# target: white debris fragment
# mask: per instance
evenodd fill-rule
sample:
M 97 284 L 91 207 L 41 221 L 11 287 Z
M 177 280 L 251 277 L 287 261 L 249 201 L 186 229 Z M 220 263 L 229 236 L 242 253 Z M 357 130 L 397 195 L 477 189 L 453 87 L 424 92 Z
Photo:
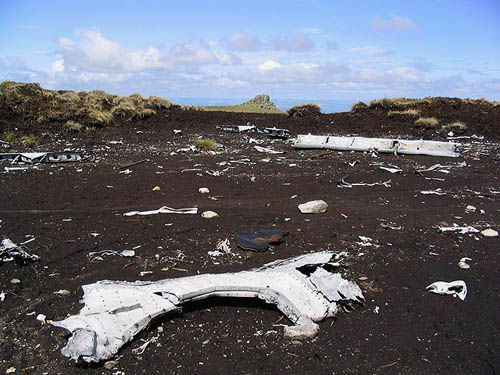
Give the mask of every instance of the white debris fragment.
M 470 266 L 467 262 L 467 261 L 471 261 L 472 259 L 468 257 L 464 257 L 462 258 L 461 258 L 457 265 L 461 268 L 464 269 L 469 269 L 470 267 Z
M 104 250 L 100 251 L 94 252 L 89 252 L 87 256 L 90 262 L 102 261 L 105 256 L 111 256 L 130 257 L 134 257 L 135 255 L 135 251 L 133 250 L 123 250 L 120 252 L 113 250 Z
M 202 187 L 198 189 L 199 193 L 204 194 L 208 194 L 210 192 L 208 188 L 206 187 Z
M 53 292 L 53 294 L 61 296 L 65 296 L 70 294 L 70 291 L 65 289 L 63 289 Z
M 374 310 L 373 308 L 373 313 L 376 314 L 378 314 L 380 309 L 379 306 L 375 306 Z
M 370 183 L 358 182 L 360 183 L 353 183 L 347 182 L 347 177 L 349 176 L 345 176 L 339 180 L 337 184 L 337 187 L 342 188 L 351 188 L 355 186 L 366 186 L 370 187 L 377 186 L 383 186 L 388 188 L 392 187 L 391 186 L 392 181 L 390 180 L 378 182 Z
M 269 148 L 258 146 L 257 145 L 253 147 L 257 150 L 257 151 L 262 153 L 277 154 L 283 154 L 286 152 L 281 151 L 277 151 L 271 148 Z
M 5 300 L 6 296 L 5 292 L 2 291 L 0 294 L 0 302 L 3 302 Z
M 358 236 L 361 242 L 357 242 L 357 244 L 363 247 L 368 247 L 373 246 L 373 239 L 369 237 L 363 236 L 359 235 L 361 236 Z
M 177 214 L 197 214 L 198 212 L 198 208 L 194 207 L 195 208 L 182 208 L 178 209 L 172 208 L 165 206 L 163 206 L 156 210 L 144 211 L 133 211 L 127 212 L 122 215 L 127 216 L 131 216 L 138 215 L 145 216 L 143 215 L 164 214 L 168 214 L 172 213 Z
M 129 169 L 126 169 L 121 171 L 118 173 L 128 175 L 132 173 L 133 173 L 133 171 Z
M 46 316 L 43 314 L 38 314 L 36 318 L 36 320 L 42 323 L 43 324 L 47 323 L 46 322 Z
M 311 201 L 301 204 L 299 204 L 298 207 L 299 211 L 304 214 L 317 213 L 322 213 L 327 211 L 328 205 L 325 201 L 321 200 L 313 200 L 315 201 Z
M 154 191 L 160 191 L 161 190 L 160 186 L 156 186 L 151 190 Z
M 182 134 L 182 130 L 177 129 L 173 129 L 173 131 L 174 135 L 178 135 Z
M 479 230 L 471 226 L 459 226 L 456 224 L 452 225 L 454 226 L 448 227 L 439 227 L 439 231 L 443 233 L 446 232 L 458 232 L 461 234 L 473 233 L 477 233 L 480 231 Z
M 16 372 L 16 368 L 12 366 L 8 368 L 5 373 L 8 374 L 12 374 Z
M 217 212 L 212 211 L 204 211 L 201 215 L 202 218 L 209 219 L 216 218 L 220 216 L 216 213 Z
M 77 360 L 81 358 L 87 362 L 98 362 L 108 359 L 158 316 L 180 310 L 181 306 L 185 303 L 215 296 L 259 298 L 270 304 L 274 304 L 294 325 L 285 329 L 286 336 L 295 338 L 312 337 L 318 333 L 319 326 L 315 323 L 329 317 L 336 317 L 338 305 L 342 305 L 344 309 L 349 309 L 354 304 L 364 304 L 364 299 L 361 289 L 354 283 L 345 279 L 337 272 L 342 255 L 324 251 L 273 262 L 256 269 L 234 273 L 210 274 L 191 276 L 157 281 L 131 282 L 103 281 L 83 286 L 84 294 L 83 298 L 84 306 L 78 314 L 57 322 L 49 321 L 52 325 L 69 330 L 72 334 L 67 344 L 61 351 L 64 356 Z
M 380 166 L 379 169 L 387 171 L 393 174 L 396 173 L 401 173 L 402 171 L 402 169 L 398 168 L 394 168 L 390 167 Z
M 132 353 L 136 355 L 142 355 L 146 349 L 149 344 L 154 343 L 158 340 L 159 336 L 154 336 L 156 337 L 153 337 L 149 340 L 145 341 L 142 345 L 134 349 L 132 349 Z
M 473 213 L 477 211 L 475 210 L 477 210 L 475 206 L 469 205 L 465 208 L 465 212 L 469 213 Z
M 467 287 L 465 281 L 461 280 L 449 282 L 438 281 L 433 283 L 426 287 L 427 290 L 431 292 L 436 294 L 447 295 L 452 295 L 456 298 L 458 296 L 461 300 L 465 300 L 467 293 Z
M 481 231 L 481 234 L 485 237 L 491 237 L 489 238 L 497 237 L 499 236 L 498 231 L 494 230 L 490 228 L 488 229 L 484 229 L 486 230 Z
M 228 254 L 232 253 L 229 240 L 227 237 L 225 240 L 218 241 L 217 246 L 216 244 L 216 249 Z
M 426 195 L 440 195 L 438 196 L 446 195 L 446 193 L 441 190 L 443 189 L 440 188 L 438 188 L 434 190 L 430 190 L 420 191 L 421 194 Z

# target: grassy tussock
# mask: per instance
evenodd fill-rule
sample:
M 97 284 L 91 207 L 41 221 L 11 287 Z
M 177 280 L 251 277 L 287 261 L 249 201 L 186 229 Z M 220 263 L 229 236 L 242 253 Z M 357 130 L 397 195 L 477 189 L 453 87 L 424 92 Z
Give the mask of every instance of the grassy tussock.
M 76 132 L 81 132 L 85 130 L 85 127 L 81 124 L 77 122 L 72 120 L 68 120 L 64 125 L 64 126 L 68 131 L 78 133 Z
M 351 108 L 350 111 L 351 113 L 355 113 L 363 110 L 369 107 L 368 106 L 368 105 L 361 101 L 357 101 L 359 102 L 354 103 Z
M 311 102 L 301 105 L 295 105 L 291 107 L 287 110 L 287 114 L 291 117 L 308 117 L 317 116 L 321 114 L 321 107 L 316 103 Z
M 439 122 L 436 118 L 430 117 L 423 117 L 421 118 L 420 118 L 415 121 L 415 125 L 419 127 L 432 128 L 434 128 L 438 126 Z
M 42 123 L 60 123 L 68 130 L 77 131 L 74 125 L 66 124 L 79 123 L 84 128 L 109 126 L 117 119 L 146 119 L 157 114 L 157 109 L 175 106 L 171 101 L 157 96 L 152 96 L 146 99 L 139 94 L 135 94 L 124 97 L 107 93 L 101 90 L 85 91 L 78 92 L 62 90 L 58 91 L 44 89 L 37 83 L 19 83 L 11 81 L 0 82 L 0 100 L 8 106 L 12 112 L 18 113 L 27 120 L 32 120 Z
M 213 139 L 207 138 L 204 138 L 200 139 L 195 139 L 193 143 L 195 147 L 199 150 L 211 150 L 215 151 L 217 149 L 217 145 L 215 141 Z
M 402 111 L 392 110 L 388 111 L 387 116 L 390 118 L 418 118 L 420 113 L 418 110 L 412 109 L 408 109 Z
M 15 133 L 11 132 L 10 132 L 6 134 L 5 140 L 12 146 L 22 146 L 26 148 L 32 148 L 38 146 L 40 143 L 40 138 L 32 134 L 30 135 L 26 135 L 19 138 Z

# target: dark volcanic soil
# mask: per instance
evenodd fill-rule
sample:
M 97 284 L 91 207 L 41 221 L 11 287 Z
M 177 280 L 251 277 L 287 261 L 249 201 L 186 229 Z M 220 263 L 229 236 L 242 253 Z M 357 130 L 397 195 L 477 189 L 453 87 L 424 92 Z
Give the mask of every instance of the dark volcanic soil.
M 280 155 L 260 154 L 249 141 L 250 136 L 223 132 L 214 128 L 220 124 L 275 126 L 290 129 L 293 136 L 307 133 L 443 139 L 435 130 L 416 128 L 401 120 L 389 119 L 382 109 L 320 116 L 312 119 L 293 119 L 285 116 L 170 110 L 144 122 L 123 122 L 113 127 L 80 134 L 62 133 L 58 124 L 40 128 L 4 112 L 4 131 L 45 133 L 40 151 L 71 149 L 83 151 L 89 157 L 82 163 L 41 164 L 24 171 L 5 171 L 6 161 L 2 165 L 0 192 L 0 235 L 17 243 L 36 237 L 26 248 L 42 257 L 40 261 L 23 266 L 11 262 L 0 265 L 0 291 L 7 295 L 0 305 L 0 373 L 14 367 L 17 374 L 180 374 L 193 373 L 276 374 L 432 374 L 493 374 L 499 372 L 499 238 L 486 238 L 479 234 L 440 233 L 437 226 L 455 224 L 500 230 L 499 144 L 499 107 L 485 109 L 443 101 L 423 108 L 421 113 L 447 121 L 465 121 L 469 127 L 465 135 L 478 134 L 486 139 L 462 139 L 474 148 L 462 158 L 389 155 L 294 150 L 291 143 L 253 135 L 267 146 L 287 153 Z M 278 259 L 326 249 L 349 252 L 343 273 L 362 287 L 367 305 L 321 323 L 318 338 L 297 342 L 284 339 L 280 324 L 289 324 L 278 310 L 259 301 L 214 299 L 186 306 L 182 315 L 169 316 L 155 322 L 118 353 L 114 370 L 72 363 L 59 352 L 67 340 L 67 332 L 35 320 L 38 313 L 57 321 L 80 310 L 81 286 L 101 280 L 158 280 L 202 273 L 241 271 Z M 261 254 L 237 249 L 233 236 L 242 231 L 254 231 L 263 226 L 290 231 L 284 242 Z M 156 209 L 164 205 L 177 208 L 192 207 L 217 212 L 221 217 L 207 221 L 199 215 L 122 216 L 127 211 Z M 425 287 L 434 281 L 464 280 L 469 288 L 466 300 L 427 293 Z M 217 153 L 173 153 L 177 149 L 190 146 L 198 136 L 214 138 L 221 147 Z M 88 252 L 136 248 L 136 258 L 105 257 L 102 262 L 90 263 L 87 257 Z M 323 198 L 330 206 L 325 214 L 301 215 L 296 205 Z M 391 180 L 391 186 L 337 188 L 337 181 L 347 174 L 350 182 L 378 182 Z M 213 258 L 207 254 L 228 237 L 235 254 Z M 434 171 L 419 176 L 414 169 L 439 163 L 448 166 L 449 173 Z M 132 354 L 132 350 L 156 335 L 158 339 L 141 355 Z M 395 175 L 379 169 L 379 164 L 399 166 L 404 172 Z M 130 167 L 132 174 L 120 174 L 120 167 L 145 159 L 150 161 Z M 472 258 L 470 269 L 460 269 L 456 263 L 464 256 Z M 361 246 L 359 236 L 372 237 L 372 246 Z M 422 195 L 420 191 L 439 189 L 446 195 Z M 62 288 L 71 291 L 66 297 L 53 294 Z M 211 194 L 199 194 L 199 187 L 208 187 Z M 468 205 L 476 206 L 476 212 L 465 212 Z M 182 129 L 182 135 L 174 135 L 173 129 Z M 145 269 L 153 274 L 138 276 Z M 181 252 L 185 258 L 174 262 Z M 214 177 L 206 172 L 220 172 Z

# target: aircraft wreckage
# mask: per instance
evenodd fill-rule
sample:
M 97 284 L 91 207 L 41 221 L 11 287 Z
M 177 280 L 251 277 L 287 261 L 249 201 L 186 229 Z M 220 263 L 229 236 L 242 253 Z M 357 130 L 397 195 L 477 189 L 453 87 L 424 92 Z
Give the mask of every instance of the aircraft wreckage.
M 305 149 L 331 149 L 341 151 L 374 151 L 384 153 L 423 155 L 453 157 L 457 157 L 461 156 L 459 151 L 460 143 L 438 141 L 393 139 L 383 138 L 370 138 L 354 136 L 350 137 L 309 135 L 298 135 L 296 140 L 293 145 L 294 148 Z
M 324 251 L 273 262 L 256 269 L 234 273 L 208 274 L 169 279 L 153 282 L 142 282 L 100 281 L 96 283 L 82 286 L 84 292 L 83 301 L 85 305 L 77 315 L 70 316 L 62 321 L 52 321 L 52 325 L 69 330 L 72 334 L 65 347 L 61 349 L 62 354 L 75 360 L 82 359 L 87 362 L 97 362 L 108 359 L 150 323 L 153 318 L 171 312 L 180 312 L 182 304 L 215 296 L 220 297 L 259 298 L 270 304 L 274 304 L 295 325 L 285 326 L 285 337 L 298 338 L 314 337 L 319 332 L 319 327 L 316 323 L 328 317 L 336 316 L 339 305 L 350 310 L 354 304 L 364 304 L 364 298 L 361 290 L 357 284 L 343 278 L 337 271 L 340 266 L 339 262 L 345 253 L 336 254 L 328 251 Z

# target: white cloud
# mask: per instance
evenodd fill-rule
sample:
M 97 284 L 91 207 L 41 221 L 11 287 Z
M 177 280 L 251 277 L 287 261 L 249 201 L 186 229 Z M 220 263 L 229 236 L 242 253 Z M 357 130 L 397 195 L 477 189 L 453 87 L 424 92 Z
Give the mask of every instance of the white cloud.
M 262 71 L 267 71 L 281 68 L 282 66 L 281 64 L 277 62 L 272 60 L 269 60 L 265 62 L 259 65 L 258 64 L 258 69 Z
M 299 35 L 292 38 L 280 39 L 274 39 L 270 41 L 269 45 L 272 49 L 298 53 L 310 51 L 314 49 L 314 44 L 312 40 L 308 38 Z
M 187 66 L 198 66 L 221 63 L 214 52 L 208 45 L 200 41 L 189 41 L 175 45 L 167 51 L 160 51 L 157 47 L 150 46 L 144 50 L 129 51 L 121 47 L 119 43 L 105 38 L 98 30 L 81 30 L 76 34 L 82 38 L 77 42 L 65 37 L 57 39 L 66 66 L 73 66 L 91 72 L 117 73 L 122 72 L 136 72 L 153 69 L 182 69 Z M 225 60 L 232 61 L 230 58 Z
M 49 74 L 52 76 L 53 76 L 59 72 L 65 71 L 64 70 L 64 60 L 62 59 L 60 60 L 54 61 L 51 65 L 51 70 Z
M 387 20 L 377 16 L 372 19 L 371 27 L 375 30 L 380 31 L 384 31 L 403 32 L 417 28 L 416 24 L 408 17 L 401 17 L 396 15 Z
M 257 38 L 249 34 L 245 33 L 236 33 L 231 36 L 225 41 L 229 49 L 233 50 L 244 51 L 251 51 L 258 50 L 262 46 L 262 42 Z

